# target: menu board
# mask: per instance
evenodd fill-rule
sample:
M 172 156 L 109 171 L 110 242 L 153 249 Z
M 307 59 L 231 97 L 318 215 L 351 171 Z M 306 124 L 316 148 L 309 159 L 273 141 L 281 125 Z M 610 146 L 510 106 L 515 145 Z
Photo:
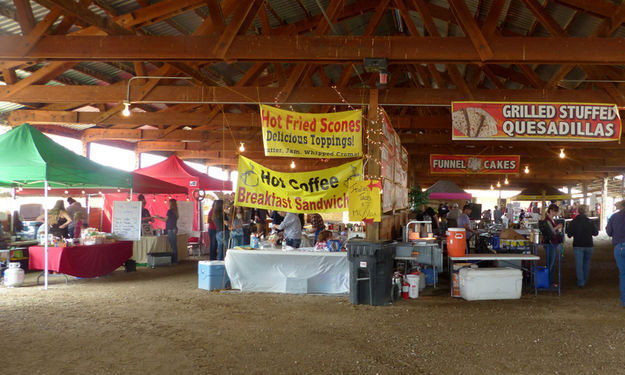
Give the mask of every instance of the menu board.
M 177 223 L 178 233 L 183 233 L 191 235 L 193 226 L 194 201 L 178 201 L 177 203 L 179 215 Z
M 349 211 L 349 221 L 381 222 L 381 210 L 380 191 L 381 185 L 378 180 L 352 180 L 349 185 L 348 192 L 349 201 L 348 205 Z
M 111 232 L 116 235 L 119 239 L 126 240 L 140 240 L 141 234 L 141 202 L 137 201 L 113 201 L 112 226 Z

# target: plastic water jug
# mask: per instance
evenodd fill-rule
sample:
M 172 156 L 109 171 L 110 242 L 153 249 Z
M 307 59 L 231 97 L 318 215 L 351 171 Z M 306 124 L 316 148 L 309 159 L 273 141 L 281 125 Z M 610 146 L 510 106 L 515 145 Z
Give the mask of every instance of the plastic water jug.
M 259 238 L 254 234 L 252 234 L 250 238 L 250 246 L 255 249 L 258 249 L 260 246 Z

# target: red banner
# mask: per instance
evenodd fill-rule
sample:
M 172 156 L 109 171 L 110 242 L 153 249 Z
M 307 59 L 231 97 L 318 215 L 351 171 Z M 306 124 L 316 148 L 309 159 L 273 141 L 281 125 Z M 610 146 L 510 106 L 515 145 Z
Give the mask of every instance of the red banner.
M 493 102 L 453 102 L 452 107 L 452 118 L 453 128 L 452 139 L 457 140 L 559 141 L 620 141 L 621 129 L 621 122 L 616 105 L 610 104 L 550 103 L 515 103 Z
M 430 174 L 515 174 L 519 173 L 520 155 L 450 155 L 430 154 Z

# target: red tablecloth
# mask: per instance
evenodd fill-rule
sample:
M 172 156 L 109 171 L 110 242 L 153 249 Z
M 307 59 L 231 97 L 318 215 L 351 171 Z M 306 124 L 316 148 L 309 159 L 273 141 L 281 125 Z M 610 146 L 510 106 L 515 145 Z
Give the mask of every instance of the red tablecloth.
M 132 257 L 133 253 L 133 245 L 132 241 L 119 241 L 114 243 L 86 246 L 75 246 L 62 248 L 54 247 L 48 247 L 48 266 L 49 270 L 58 272 L 73 276 L 87 278 L 100 276 L 108 274 L 112 272 L 124 264 L 125 261 Z M 45 267 L 45 258 L 44 247 L 37 246 L 29 248 L 29 269 L 36 269 L 43 270 Z

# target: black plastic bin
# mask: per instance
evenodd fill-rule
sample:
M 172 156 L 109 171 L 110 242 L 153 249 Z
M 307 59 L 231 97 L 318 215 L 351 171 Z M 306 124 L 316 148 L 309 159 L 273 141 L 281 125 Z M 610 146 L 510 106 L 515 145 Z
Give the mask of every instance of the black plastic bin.
M 347 242 L 348 258 L 350 265 L 350 303 L 355 304 L 385 305 L 391 302 L 392 281 L 396 242 L 388 241 L 352 240 Z

